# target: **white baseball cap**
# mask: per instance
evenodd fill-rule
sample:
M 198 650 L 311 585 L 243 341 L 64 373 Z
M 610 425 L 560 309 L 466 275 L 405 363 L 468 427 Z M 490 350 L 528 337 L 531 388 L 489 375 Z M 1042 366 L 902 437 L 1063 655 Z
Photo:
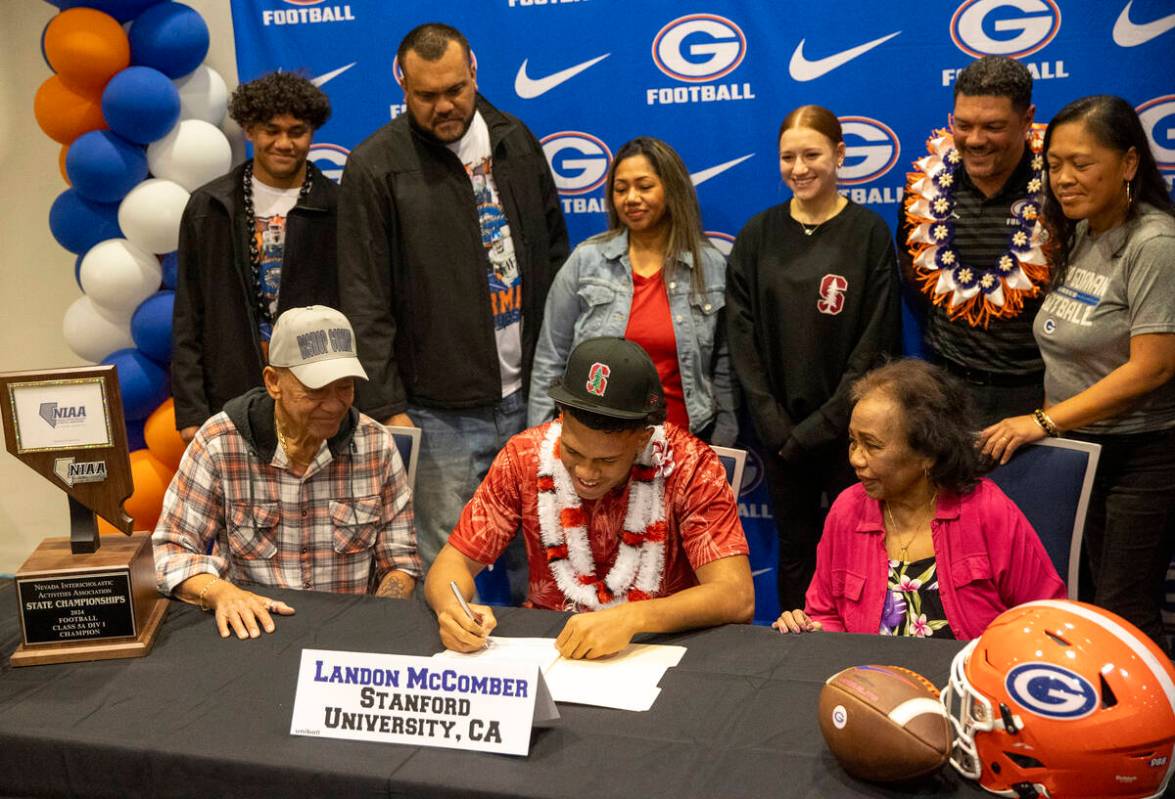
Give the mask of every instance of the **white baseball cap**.
M 320 305 L 287 309 L 274 324 L 269 349 L 269 365 L 289 368 L 306 388 L 317 389 L 342 378 L 353 377 L 368 380 L 367 375 L 357 357 L 353 330 L 345 316 L 335 309 Z

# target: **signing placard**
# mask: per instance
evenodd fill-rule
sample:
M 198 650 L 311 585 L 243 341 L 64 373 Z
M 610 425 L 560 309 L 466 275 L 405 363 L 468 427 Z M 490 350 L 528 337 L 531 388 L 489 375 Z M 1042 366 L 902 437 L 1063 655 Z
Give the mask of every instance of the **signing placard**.
M 532 725 L 559 717 L 537 665 L 522 663 L 441 662 L 432 658 L 306 649 L 302 654 L 290 734 L 486 751 L 518 755 L 528 754 Z

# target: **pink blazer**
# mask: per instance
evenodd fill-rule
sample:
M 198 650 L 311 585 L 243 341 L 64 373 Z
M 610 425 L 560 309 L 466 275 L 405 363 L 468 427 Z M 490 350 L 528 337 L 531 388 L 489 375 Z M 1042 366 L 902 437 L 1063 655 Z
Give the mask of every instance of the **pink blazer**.
M 977 638 L 997 614 L 1030 600 L 1066 597 L 1066 589 L 1035 532 L 1017 506 L 991 481 L 983 478 L 975 490 L 966 496 L 940 494 L 931 528 L 942 604 L 951 629 L 959 640 Z M 831 507 L 817 551 L 816 573 L 806 595 L 805 613 L 829 631 L 875 634 L 879 632 L 888 574 L 881 504 L 867 495 L 860 483 L 842 492 Z

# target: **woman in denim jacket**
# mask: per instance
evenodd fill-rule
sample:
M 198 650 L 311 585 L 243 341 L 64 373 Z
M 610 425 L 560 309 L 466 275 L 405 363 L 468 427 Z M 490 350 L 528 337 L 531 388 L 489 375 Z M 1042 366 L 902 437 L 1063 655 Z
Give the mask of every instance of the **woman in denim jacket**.
M 669 421 L 716 445 L 732 445 L 737 433 L 732 372 L 719 318 L 725 302 L 725 260 L 703 235 L 696 195 L 685 164 L 669 145 L 655 138 L 638 137 L 619 149 L 608 174 L 606 192 L 610 229 L 580 244 L 554 278 L 547 300 L 532 372 L 528 412 L 530 426 L 541 424 L 554 416 L 554 405 L 546 390 L 562 376 L 569 352 L 584 339 L 601 336 L 624 336 L 646 349 L 657 367 L 665 393 Z

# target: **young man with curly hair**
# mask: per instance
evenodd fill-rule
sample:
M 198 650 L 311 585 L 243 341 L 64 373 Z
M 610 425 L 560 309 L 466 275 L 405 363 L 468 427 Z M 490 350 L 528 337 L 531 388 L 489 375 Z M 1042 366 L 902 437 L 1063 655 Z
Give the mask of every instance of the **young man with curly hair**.
M 202 423 L 221 410 L 225 402 L 261 384 L 273 322 L 287 308 L 314 305 L 337 306 L 336 250 L 336 185 L 306 160 L 314 133 L 331 114 L 329 98 L 308 79 L 290 72 L 272 72 L 238 87 L 230 100 L 229 115 L 244 131 L 255 157 L 192 193 L 182 219 L 178 251 L 179 269 L 174 311 L 172 377 L 177 429 L 188 442 Z

